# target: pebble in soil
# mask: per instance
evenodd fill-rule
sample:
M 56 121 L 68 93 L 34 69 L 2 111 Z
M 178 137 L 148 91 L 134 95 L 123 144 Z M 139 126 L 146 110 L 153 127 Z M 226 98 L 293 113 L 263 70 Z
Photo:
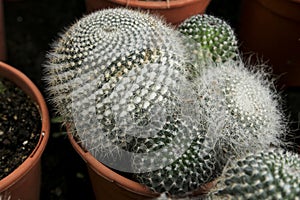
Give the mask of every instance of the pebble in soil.
M 37 106 L 22 90 L 9 81 L 5 79 L 0 78 L 0 180 L 5 177 L 18 167 L 31 153 L 34 149 L 38 142 L 40 136 L 41 124 L 41 118 Z

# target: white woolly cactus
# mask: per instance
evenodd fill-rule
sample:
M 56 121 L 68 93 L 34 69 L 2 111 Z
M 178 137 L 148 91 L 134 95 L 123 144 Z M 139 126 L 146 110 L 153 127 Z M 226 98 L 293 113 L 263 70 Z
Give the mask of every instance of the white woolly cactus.
M 185 36 L 187 36 L 187 44 L 189 47 L 193 62 L 191 63 L 199 63 L 201 64 L 206 63 L 206 59 L 216 62 L 223 62 L 228 59 L 232 59 L 238 57 L 238 43 L 233 30 L 225 21 L 216 17 L 209 15 L 204 14 L 202 15 L 196 15 L 184 21 L 177 29 Z
M 91 152 L 98 160 L 119 170 L 130 171 L 132 167 L 129 161 L 132 155 L 127 151 L 132 149 L 134 154 L 137 138 L 144 138 L 152 136 L 166 128 L 164 123 L 171 124 L 170 120 L 183 120 L 180 115 L 184 107 L 189 110 L 188 106 L 183 104 L 184 98 L 192 95 L 182 95 L 177 88 L 183 84 L 185 75 L 182 67 L 185 63 L 184 54 L 184 48 L 176 32 L 158 19 L 145 13 L 124 9 L 109 9 L 99 11 L 84 17 L 68 29 L 55 44 L 50 54 L 48 63 L 45 67 L 45 78 L 48 84 L 48 89 L 54 103 L 60 115 L 70 124 L 73 131 L 77 133 L 83 146 Z M 181 121 L 183 127 L 191 122 Z
M 218 152 L 219 158 L 225 164 L 230 156 L 242 155 L 248 152 L 254 152 L 260 149 L 266 149 L 273 145 L 280 146 L 280 137 L 285 131 L 285 125 L 281 108 L 279 103 L 280 97 L 273 88 L 272 83 L 262 71 L 248 70 L 241 61 L 229 60 L 222 64 L 216 64 L 218 67 L 210 67 L 203 71 L 202 75 L 195 80 L 200 102 L 202 115 L 205 119 L 204 123 L 206 127 L 206 134 L 214 143 L 215 148 Z
M 270 199 L 300 200 L 300 159 L 299 155 L 277 149 L 270 149 L 270 150 L 261 152 L 253 153 L 234 161 L 226 168 L 222 177 L 220 177 L 218 183 L 211 193 L 211 199 L 215 200 L 220 199 L 254 199 L 252 200 L 261 199 Z
M 60 114 L 68 120 L 72 114 L 70 92 L 79 89 L 76 78 L 81 79 L 86 85 L 95 83 L 100 89 L 105 85 L 115 85 L 118 80 L 131 69 L 140 65 L 151 62 L 177 62 L 183 58 L 179 57 L 182 48 L 178 39 L 174 31 L 159 20 L 147 14 L 125 9 L 109 9 L 93 13 L 81 19 L 66 31 L 53 46 L 53 51 L 48 54 L 49 60 L 45 70 L 46 75 L 45 79 L 48 84 L 49 92 L 53 98 L 53 102 L 57 107 Z M 111 90 L 104 87 L 102 92 L 107 93 Z

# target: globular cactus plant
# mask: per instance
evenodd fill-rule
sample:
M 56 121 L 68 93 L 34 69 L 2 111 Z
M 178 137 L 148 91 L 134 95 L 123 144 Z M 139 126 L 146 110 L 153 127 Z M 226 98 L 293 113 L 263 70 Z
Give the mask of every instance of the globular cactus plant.
M 295 200 L 300 199 L 300 159 L 299 155 L 279 149 L 271 149 L 269 150 L 250 154 L 237 160 L 231 162 L 224 172 L 222 177 L 220 177 L 216 186 L 217 187 L 212 190 L 210 198 L 215 200 L 220 199 L 278 199 Z
M 218 159 L 223 166 L 229 158 L 242 155 L 248 152 L 254 152 L 260 149 L 268 149 L 271 145 L 280 146 L 281 144 L 280 137 L 285 134 L 286 126 L 280 102 L 280 96 L 273 87 L 271 81 L 265 72 L 245 67 L 242 61 L 236 60 L 229 60 L 222 64 L 216 64 L 216 67 L 210 67 L 203 71 L 202 75 L 195 80 L 197 91 L 198 92 L 202 115 L 206 119 L 203 123 L 205 126 L 207 137 L 214 141 L 213 145 L 219 157 Z
M 199 73 L 199 67 L 202 68 L 211 62 L 224 62 L 229 59 L 234 59 L 239 57 L 238 50 L 238 42 L 235 35 L 234 31 L 231 26 L 221 19 L 211 15 L 204 14 L 202 15 L 196 15 L 191 17 L 187 19 L 179 25 L 178 29 L 182 35 L 183 40 L 186 42 L 189 52 L 192 67 L 194 67 L 193 73 Z
M 188 126 L 192 126 L 189 118 L 184 119 L 181 115 L 190 109 L 187 103 L 183 104 L 185 98 L 193 96 L 183 92 L 180 86 L 184 85 L 185 78 L 183 67 L 185 61 L 183 47 L 177 33 L 160 20 L 147 14 L 125 9 L 109 9 L 93 13 L 83 18 L 69 28 L 54 45 L 53 51 L 49 53 L 49 60 L 45 67 L 45 78 L 48 85 L 48 91 L 59 113 L 77 134 L 82 145 L 87 149 L 99 160 L 115 168 L 125 171 L 132 171 L 132 166 L 128 159 L 143 146 L 136 143 L 151 136 L 164 138 L 166 133 L 186 130 Z

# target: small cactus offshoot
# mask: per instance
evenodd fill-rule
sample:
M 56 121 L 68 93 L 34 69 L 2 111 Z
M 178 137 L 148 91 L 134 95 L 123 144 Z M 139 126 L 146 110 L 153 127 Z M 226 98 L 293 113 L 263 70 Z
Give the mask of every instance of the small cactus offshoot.
M 281 108 L 279 102 L 280 98 L 272 86 L 272 83 L 262 71 L 251 70 L 245 67 L 242 61 L 227 60 L 227 62 L 216 64 L 216 67 L 210 67 L 203 71 L 202 75 L 195 80 L 200 103 L 200 111 L 205 119 L 203 123 L 206 127 L 206 135 L 216 144 L 213 144 L 218 152 L 219 160 L 225 164 L 230 157 L 243 154 L 249 152 L 254 152 L 260 149 L 268 149 L 271 145 L 280 146 L 280 137 L 285 131 L 285 125 Z
M 223 20 L 213 16 L 204 14 L 202 15 L 196 15 L 184 21 L 177 29 L 185 36 L 187 36 L 188 41 L 187 43 L 189 47 L 190 52 L 194 57 L 193 62 L 200 62 L 205 63 L 205 59 L 211 60 L 215 62 L 223 62 L 228 59 L 232 59 L 238 56 L 238 43 L 234 32 L 232 28 Z
M 254 199 L 271 199 L 300 200 L 300 159 L 299 155 L 277 149 L 276 150 L 270 149 L 271 150 L 251 154 L 230 163 L 228 167 L 226 168 L 222 177 L 220 177 L 215 189 L 211 190 L 213 191 L 211 197 L 213 199 Z

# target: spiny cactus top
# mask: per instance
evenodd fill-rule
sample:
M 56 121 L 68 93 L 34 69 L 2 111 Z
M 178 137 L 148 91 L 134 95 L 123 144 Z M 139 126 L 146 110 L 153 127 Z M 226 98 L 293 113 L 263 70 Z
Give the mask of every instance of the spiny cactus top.
M 209 15 L 203 14 L 205 15 L 196 15 L 184 21 L 177 29 L 185 36 L 187 36 L 186 40 L 188 45 L 191 52 L 193 62 L 202 64 L 206 62 L 205 60 L 211 60 L 217 62 L 223 62 L 229 59 L 237 57 L 238 53 L 237 39 L 236 38 L 233 29 L 224 21 L 216 17 Z
M 166 26 L 163 22 L 147 14 L 142 13 L 125 9 L 109 9 L 93 13 L 84 17 L 68 29 L 53 46 L 53 51 L 48 54 L 49 60 L 45 68 L 46 80 L 48 84 L 49 92 L 53 99 L 54 104 L 57 106 L 60 114 L 68 119 L 71 115 L 70 100 L 70 92 L 79 87 L 74 82 L 78 83 L 75 78 L 81 79 L 86 86 L 94 81 L 98 82 L 98 86 L 105 94 L 111 89 L 102 86 L 113 85 L 125 74 L 138 65 L 149 62 L 176 62 L 180 59 L 177 57 L 182 48 L 175 45 L 180 43 L 176 37 L 174 31 Z M 83 75 L 87 80 L 84 80 Z
M 231 163 L 229 167 L 225 171 L 223 177 L 221 177 L 217 186 L 214 190 L 215 192 L 211 199 L 276 199 L 295 200 L 300 199 L 300 156 L 289 152 L 285 152 L 282 150 L 268 150 L 270 151 L 261 152 L 254 154 L 250 154 Z
M 258 149 L 266 149 L 271 145 L 280 145 L 279 136 L 285 132 L 285 125 L 281 108 L 279 101 L 279 96 L 273 88 L 271 82 L 263 72 L 251 70 L 245 67 L 242 61 L 238 61 L 228 60 L 228 61 L 215 67 L 210 67 L 206 70 L 204 70 L 202 75 L 195 80 L 201 106 L 202 115 L 206 118 L 204 123 L 206 127 L 208 137 L 215 141 L 215 146 L 220 146 L 219 151 L 220 159 L 224 158 L 225 164 L 227 156 L 242 155 L 243 153 L 256 151 Z

